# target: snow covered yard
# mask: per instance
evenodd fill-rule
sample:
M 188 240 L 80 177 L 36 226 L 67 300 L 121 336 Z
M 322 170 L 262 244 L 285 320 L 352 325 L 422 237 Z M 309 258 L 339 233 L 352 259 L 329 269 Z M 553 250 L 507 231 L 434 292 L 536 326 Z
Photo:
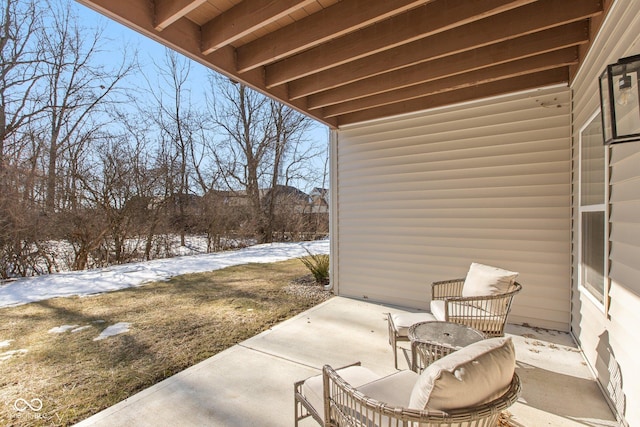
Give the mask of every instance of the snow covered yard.
M 122 289 L 154 281 L 159 281 L 183 274 L 211 271 L 235 265 L 250 263 L 270 263 L 307 255 L 307 251 L 316 254 L 329 254 L 329 239 L 296 243 L 275 243 L 252 246 L 244 249 L 206 254 L 167 258 L 144 262 L 119 265 L 86 271 L 67 272 L 21 279 L 0 286 L 0 308 L 59 297 L 88 295 Z
M 0 408 L 0 425 L 32 426 L 43 425 L 70 425 L 218 352 L 318 303 L 330 295 L 317 287 L 316 293 L 295 291 L 301 287 L 314 287 L 300 284 L 310 273 L 297 258 L 311 253 L 328 253 L 328 241 L 262 245 L 231 252 L 160 260 L 84 272 L 64 273 L 16 281 L 0 287 L 0 369 L 0 400 L 6 404 Z M 42 402 L 39 411 L 26 410 L 21 402 Z

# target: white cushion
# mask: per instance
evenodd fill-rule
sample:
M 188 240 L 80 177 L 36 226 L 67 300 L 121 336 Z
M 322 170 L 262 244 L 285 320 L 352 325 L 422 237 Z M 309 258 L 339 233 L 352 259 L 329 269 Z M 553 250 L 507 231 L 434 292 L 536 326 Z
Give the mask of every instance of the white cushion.
M 408 328 L 417 323 L 428 321 L 432 321 L 437 320 L 431 313 L 423 312 L 417 313 L 399 313 L 391 315 L 391 320 L 393 324 L 393 327 L 396 331 L 398 335 L 404 337 L 408 336 Z
M 476 263 L 472 263 L 465 279 L 462 291 L 462 297 L 486 296 L 499 294 L 507 292 L 518 276 L 517 272 L 510 271 L 499 268 Z
M 445 321 L 445 301 L 443 300 L 431 300 L 430 304 L 430 308 L 431 312 L 438 321 Z
M 393 406 L 407 407 L 410 399 L 411 393 L 415 384 L 420 375 L 410 370 L 404 370 L 392 374 L 360 386 L 356 387 L 358 391 L 369 397 Z
M 515 350 L 510 337 L 499 337 L 477 342 L 444 357 L 435 362 L 425 369 L 416 383 L 412 391 L 409 403 L 410 408 L 419 409 L 448 410 L 476 406 L 490 401 L 504 394 L 509 388 L 515 369 Z
M 308 378 L 302 385 L 302 393 L 313 408 L 315 408 L 321 418 L 324 418 L 323 378 L 322 374 Z M 345 381 L 354 387 L 358 387 L 362 385 L 376 380 L 381 377 L 370 370 L 361 366 L 351 366 L 337 371 Z
M 357 388 L 359 392 L 388 406 L 393 406 L 407 408 L 412 389 L 419 378 L 419 374 L 409 370 L 397 372 Z M 343 408 L 344 413 L 349 415 L 351 425 L 374 426 L 384 427 L 397 425 L 393 420 L 385 416 L 379 418 L 374 416 L 363 408 L 356 404 L 352 404 L 350 408 Z

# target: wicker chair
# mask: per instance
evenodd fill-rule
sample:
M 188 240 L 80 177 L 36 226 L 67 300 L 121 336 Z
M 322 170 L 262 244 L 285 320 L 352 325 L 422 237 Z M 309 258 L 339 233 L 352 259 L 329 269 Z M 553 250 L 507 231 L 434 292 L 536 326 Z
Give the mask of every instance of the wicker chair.
M 516 402 L 521 391 L 521 383 L 518 375 L 514 373 L 509 389 L 501 396 L 487 403 L 473 407 L 446 411 L 439 411 L 419 410 L 393 405 L 368 397 L 343 380 L 337 371 L 333 370 L 330 366 L 324 366 L 323 371 L 325 392 L 324 415 L 324 427 L 362 427 L 366 426 L 387 427 L 447 427 L 451 426 L 466 427 L 495 426 L 498 422 L 501 412 Z
M 357 364 L 335 370 L 329 365 L 324 365 L 322 374 L 295 383 L 295 427 L 301 419 L 311 416 L 322 426 L 345 427 L 443 427 L 452 426 L 467 427 L 496 425 L 501 412 L 516 402 L 521 391 L 520 379 L 515 372 L 515 355 L 510 338 L 496 338 L 476 343 L 442 358 L 420 374 L 409 370 L 399 371 L 387 376 L 380 376 Z M 426 409 L 430 407 L 444 410 Z
M 462 297 L 462 291 L 465 279 L 456 279 L 447 281 L 433 282 L 432 287 L 431 311 L 437 320 L 442 320 L 466 325 L 482 332 L 488 337 L 503 336 L 507 318 L 511 308 L 513 297 L 523 288 L 518 282 L 514 282 L 505 293 L 487 296 Z
M 418 322 L 438 320 L 458 323 L 466 325 L 483 332 L 486 337 L 504 336 L 504 329 L 511 306 L 513 298 L 523 287 L 515 281 L 505 293 L 488 296 L 462 297 L 462 291 L 465 279 L 463 278 L 432 283 L 432 300 L 430 305 L 431 313 L 423 312 L 416 313 L 388 314 L 389 343 L 394 350 L 394 366 L 398 368 L 397 360 L 398 342 L 409 341 L 408 334 L 408 328 Z
M 394 367 L 398 370 L 398 342 L 408 342 L 408 328 L 414 324 L 426 321 L 432 321 L 437 320 L 431 313 L 423 312 L 417 313 L 407 313 L 397 314 L 387 313 L 388 321 L 388 333 L 389 341 L 394 353 Z

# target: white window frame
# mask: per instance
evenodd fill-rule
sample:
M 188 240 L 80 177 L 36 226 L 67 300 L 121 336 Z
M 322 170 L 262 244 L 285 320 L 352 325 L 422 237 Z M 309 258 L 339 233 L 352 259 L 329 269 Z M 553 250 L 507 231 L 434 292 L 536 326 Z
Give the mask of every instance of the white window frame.
M 606 315 L 608 314 L 610 281 L 609 276 L 609 253 L 610 249 L 609 236 L 609 220 L 610 216 L 609 205 L 609 169 L 610 147 L 603 143 L 604 157 L 604 202 L 600 204 L 582 206 L 582 157 L 583 143 L 582 138 L 585 130 L 597 119 L 600 114 L 600 109 L 591 116 L 579 130 L 578 157 L 578 223 L 578 243 L 577 247 L 578 257 L 578 290 L 599 309 Z M 583 231 L 582 216 L 583 212 L 596 212 L 598 211 L 604 212 L 605 223 L 604 224 L 604 259 L 604 269 L 603 298 L 602 302 L 593 294 L 591 290 L 582 285 L 583 281 L 582 254 L 582 243 Z

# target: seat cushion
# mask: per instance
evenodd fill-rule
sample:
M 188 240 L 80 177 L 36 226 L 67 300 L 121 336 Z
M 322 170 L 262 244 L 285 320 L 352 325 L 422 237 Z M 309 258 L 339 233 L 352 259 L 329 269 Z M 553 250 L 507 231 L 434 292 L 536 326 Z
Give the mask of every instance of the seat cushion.
M 425 312 L 421 312 L 417 313 L 402 313 L 392 314 L 391 317 L 392 326 L 396 332 L 398 336 L 404 337 L 408 337 L 408 329 L 413 325 L 420 322 L 431 321 L 437 320 L 433 314 Z
M 404 370 L 392 374 L 360 386 L 356 387 L 358 391 L 369 397 L 393 406 L 407 407 L 410 399 L 411 393 L 416 382 L 420 375 L 410 370 Z
M 517 272 L 510 271 L 499 268 L 476 263 L 472 263 L 465 279 L 462 291 L 462 297 L 468 297 L 485 296 L 501 294 L 507 292 L 518 276 Z
M 367 397 L 367 400 L 372 399 L 384 404 L 387 407 L 397 407 L 406 408 L 410 398 L 412 390 L 416 382 L 419 378 L 419 374 L 409 370 L 405 370 L 390 374 L 358 387 L 357 391 Z M 379 417 L 375 415 L 357 402 L 348 398 L 346 399 L 338 397 L 333 403 L 347 419 L 345 425 L 378 427 L 396 425 L 395 421 L 385 416 Z
M 486 403 L 504 394 L 509 388 L 515 369 L 515 350 L 510 337 L 499 337 L 477 342 L 444 357 L 435 362 L 425 369 L 416 383 L 412 391 L 409 403 L 409 408 L 420 409 L 429 409 L 446 411 L 454 409 L 466 408 Z
M 323 382 L 323 376 L 321 374 L 309 378 L 302 384 L 302 393 L 313 408 L 315 408 L 320 417 L 324 419 Z M 351 366 L 337 371 L 345 381 L 354 387 L 358 387 L 364 384 L 371 383 L 381 377 L 368 369 L 361 366 Z
M 430 308 L 431 312 L 437 320 L 441 321 L 445 321 L 445 301 L 443 300 L 432 300 L 430 303 Z

